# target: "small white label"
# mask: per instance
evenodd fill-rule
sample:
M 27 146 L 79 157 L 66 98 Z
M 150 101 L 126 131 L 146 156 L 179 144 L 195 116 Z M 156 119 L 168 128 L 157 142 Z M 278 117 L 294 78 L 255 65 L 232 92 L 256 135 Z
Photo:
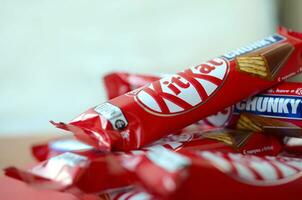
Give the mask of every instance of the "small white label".
M 147 157 L 153 162 L 159 166 L 172 173 L 189 165 L 190 165 L 191 161 L 191 160 L 177 153 L 175 153 L 161 146 L 155 146 L 151 148 L 149 148 L 150 152 L 148 152 Z
M 105 103 L 95 107 L 95 111 L 110 121 L 111 124 L 115 130 L 121 130 L 125 128 L 128 124 L 128 123 L 120 108 L 109 103 Z
M 59 140 L 55 141 L 50 144 L 51 149 L 53 149 L 57 151 L 64 152 L 70 151 L 74 151 L 89 150 L 93 148 L 92 146 L 86 144 L 74 139 L 65 139 L 63 140 Z
M 56 163 L 57 165 L 62 164 L 64 164 L 72 167 L 85 163 L 87 160 L 87 158 L 83 156 L 76 154 L 68 152 L 62 154 L 51 158 L 48 162 L 52 164 Z

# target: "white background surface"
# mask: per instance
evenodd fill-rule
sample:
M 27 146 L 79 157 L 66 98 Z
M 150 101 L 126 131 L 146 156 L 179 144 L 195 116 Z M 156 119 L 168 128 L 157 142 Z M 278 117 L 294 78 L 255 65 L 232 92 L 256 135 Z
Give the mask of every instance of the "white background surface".
M 100 103 L 106 99 L 100 77 L 109 71 L 118 70 L 143 73 L 169 73 L 181 70 L 185 67 L 195 65 L 207 59 L 218 55 L 273 33 L 277 22 L 275 1 L 269 0 L 265 1 L 259 0 L 250 1 L 238 0 L 221 1 L 217 0 L 205 1 L 197 0 L 193 1 L 151 0 L 143 1 L 139 0 L 89 1 L 80 0 L 76 1 L 66 0 L 39 1 L 35 0 L 0 0 L 0 135 L 29 134 L 40 134 L 58 131 L 49 124 L 47 120 L 63 121 L 70 120 L 81 112 L 92 106 Z

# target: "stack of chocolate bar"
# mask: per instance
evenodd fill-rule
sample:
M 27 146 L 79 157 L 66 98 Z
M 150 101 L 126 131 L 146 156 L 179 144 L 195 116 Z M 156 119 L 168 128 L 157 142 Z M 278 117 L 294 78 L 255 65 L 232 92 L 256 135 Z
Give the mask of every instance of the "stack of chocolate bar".
M 24 169 L 9 167 L 5 169 L 5 175 L 21 180 L 34 187 L 69 193 L 80 199 L 107 199 L 126 200 L 229 198 L 235 199 L 250 198 L 272 198 L 297 199 L 297 195 L 302 195 L 302 113 L 302 83 L 283 82 L 287 79 L 302 72 L 302 33 L 295 32 L 279 27 L 278 32 L 268 37 L 178 73 L 164 76 L 144 75 L 116 72 L 103 77 L 109 100 L 86 111 L 68 123 L 60 122 L 50 122 L 56 127 L 73 133 L 75 137 L 50 141 L 46 144 L 37 145 L 32 148 L 33 154 L 39 163 Z

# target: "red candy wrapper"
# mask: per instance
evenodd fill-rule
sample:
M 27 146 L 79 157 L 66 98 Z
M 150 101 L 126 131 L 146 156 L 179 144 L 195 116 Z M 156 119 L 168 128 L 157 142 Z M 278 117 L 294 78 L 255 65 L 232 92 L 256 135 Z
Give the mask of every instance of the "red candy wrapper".
M 243 154 L 266 155 L 276 155 L 282 151 L 283 147 L 282 139 L 271 135 L 265 135 L 260 133 L 256 133 L 234 130 L 217 128 L 209 131 L 195 132 L 184 133 L 180 135 L 170 135 L 144 148 L 152 151 L 153 148 L 157 148 L 157 146 L 162 146 L 168 149 L 173 149 L 176 151 L 183 149 L 190 150 L 218 150 L 224 152 L 238 152 Z
M 78 150 L 71 145 L 68 145 L 74 148 L 68 148 L 68 151 L 64 153 L 60 145 L 48 146 L 57 148 L 50 149 L 49 155 L 58 155 L 36 165 L 26 170 L 22 170 L 17 168 L 10 168 L 6 169 L 6 174 L 10 176 L 40 187 L 49 188 L 66 191 L 79 191 L 87 193 L 105 191 L 103 190 L 127 186 L 131 184 L 132 176 L 125 172 L 119 164 L 121 161 L 135 155 L 143 155 L 147 152 L 163 148 L 178 151 L 183 149 L 192 150 L 196 150 L 213 149 L 225 152 L 239 152 L 245 154 L 270 155 L 277 155 L 282 149 L 282 144 L 281 139 L 267 135 L 256 133 L 219 129 L 208 129 L 184 133 L 177 135 L 170 135 L 140 150 L 135 150 L 127 152 L 116 152 L 106 154 L 95 149 L 82 150 L 82 144 Z M 62 142 L 58 140 L 59 144 L 66 144 L 66 141 Z
M 244 100 L 234 105 L 204 119 L 199 121 L 199 123 L 206 123 L 213 126 L 224 126 L 246 130 L 257 131 L 275 132 L 283 135 L 301 137 L 302 135 L 302 83 L 284 82 L 262 93 L 256 95 L 246 100 Z M 123 73 L 112 73 L 105 76 L 104 80 L 107 91 L 109 97 L 113 97 L 122 95 L 121 90 L 109 90 L 113 87 L 118 88 L 138 88 L 142 86 L 142 84 L 154 79 L 154 76 L 150 76 L 150 78 L 146 75 Z M 136 82 L 137 79 L 141 80 Z M 157 78 L 160 79 L 159 75 Z
M 270 199 L 274 198 L 279 199 L 296 199 L 301 194 L 302 174 L 302 159 L 285 157 L 271 157 L 267 156 L 263 157 L 230 153 L 224 153 L 216 151 L 202 151 L 190 152 L 183 150 L 176 153 L 165 149 L 159 149 L 156 151 L 149 152 L 145 155 L 134 156 L 124 161 L 124 167 L 135 174 L 140 184 L 144 186 L 146 190 L 158 197 L 165 199 L 253 199 Z
M 26 170 L 19 169 L 14 167 L 10 167 L 4 170 L 6 175 L 26 182 L 34 186 L 61 191 L 68 191 L 72 193 L 78 194 L 82 192 L 89 193 L 98 192 L 107 189 L 118 187 L 122 187 L 129 184 L 130 177 L 128 175 L 120 166 L 112 155 L 107 155 L 100 153 L 97 156 L 97 153 L 83 156 L 78 153 L 66 152 L 56 156 L 55 156 Z
M 96 149 L 92 146 L 86 144 L 74 138 L 71 137 L 67 138 L 54 139 L 46 143 L 37 144 L 32 146 L 31 150 L 34 158 L 39 161 L 43 161 L 54 156 L 67 152 L 70 152 L 82 155 L 86 155 L 90 156 L 95 154 L 99 155 L 100 153 L 105 155 L 104 152 L 100 151 Z M 154 142 L 151 146 L 154 144 L 164 145 L 168 142 L 178 142 L 177 147 L 182 146 L 179 142 L 189 142 L 192 140 L 199 140 L 204 139 L 202 136 L 203 132 L 209 131 L 215 127 L 200 124 L 196 124 L 183 129 L 182 132 L 184 134 L 178 135 L 171 134 L 166 137 Z M 270 142 L 275 143 L 280 141 L 272 139 L 271 142 L 269 138 L 270 137 L 266 137 L 268 142 L 266 145 L 270 145 Z M 255 136 L 255 138 L 263 139 L 263 145 L 266 141 L 265 136 L 263 138 Z M 279 146 L 275 146 L 274 150 L 279 149 Z M 171 146 L 172 149 L 175 146 Z M 120 153 L 122 152 L 117 152 Z
M 199 126 L 194 129 L 177 135 L 171 134 L 141 149 L 142 152 L 156 145 L 160 145 L 169 149 L 178 150 L 183 148 L 187 149 L 198 150 L 215 149 L 230 152 L 239 152 L 245 154 L 268 155 L 277 155 L 283 148 L 283 138 L 270 135 L 264 135 L 260 133 L 255 133 L 251 132 L 217 128 L 205 126 L 205 127 Z M 32 146 L 32 155 L 39 161 L 43 161 L 54 156 L 67 152 L 70 152 L 82 155 L 98 155 L 103 153 L 92 147 L 72 138 L 64 138 L 51 141 L 47 143 Z M 124 152 L 115 152 L 119 154 Z M 134 152 L 140 151 L 138 150 Z
M 91 146 L 81 142 L 73 138 L 62 138 L 60 139 L 52 140 L 52 141 L 45 143 L 32 146 L 32 155 L 39 161 L 43 161 L 54 156 L 58 155 L 62 153 L 69 152 L 79 153 L 84 152 L 93 154 L 94 153 L 92 152 L 96 150 Z
M 222 56 L 201 64 L 195 67 L 189 68 L 172 76 L 161 79 L 141 88 L 110 100 L 107 102 L 92 108 L 82 114 L 78 117 L 67 124 L 63 123 L 52 123 L 59 128 L 71 131 L 81 140 L 100 149 L 108 151 L 113 150 L 126 150 L 137 149 L 170 133 L 185 127 L 199 120 L 217 112 L 243 99 L 256 94 L 300 72 L 302 64 L 302 34 L 294 32 L 281 28 L 278 33 L 243 48 L 233 51 Z

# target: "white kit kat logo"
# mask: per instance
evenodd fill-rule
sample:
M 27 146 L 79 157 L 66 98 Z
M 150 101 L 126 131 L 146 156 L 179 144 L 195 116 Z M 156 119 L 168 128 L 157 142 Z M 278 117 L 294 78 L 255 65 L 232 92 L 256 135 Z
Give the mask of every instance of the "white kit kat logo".
M 179 114 L 187 111 L 206 102 L 223 84 L 226 78 L 229 66 L 227 61 L 221 58 L 216 58 L 207 62 L 191 68 L 187 69 L 182 72 L 164 78 L 154 82 L 145 87 L 136 94 L 136 99 L 139 104 L 148 110 L 154 113 L 166 115 L 175 114 Z
M 284 184 L 292 181 L 301 177 L 302 175 L 302 162 L 301 158 L 286 157 L 282 156 L 278 157 L 264 156 L 262 157 L 250 155 L 246 155 L 230 153 L 214 152 L 207 151 L 203 151 L 199 153 L 201 157 L 207 160 L 223 172 L 240 181 L 249 184 L 261 186 L 268 186 Z

